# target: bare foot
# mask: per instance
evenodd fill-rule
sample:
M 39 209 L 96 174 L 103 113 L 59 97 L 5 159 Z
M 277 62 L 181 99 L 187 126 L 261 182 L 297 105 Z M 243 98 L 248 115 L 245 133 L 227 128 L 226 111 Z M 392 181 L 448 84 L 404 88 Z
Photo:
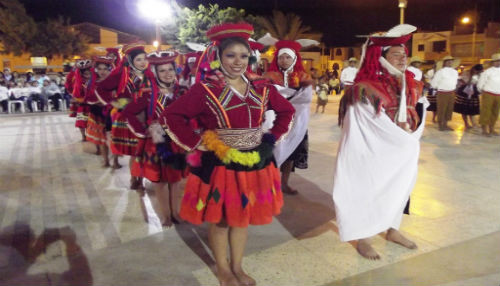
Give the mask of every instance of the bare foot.
M 130 185 L 130 189 L 134 190 L 138 190 L 139 189 L 141 185 L 141 181 L 137 179 L 131 178 Z
M 356 248 L 359 254 L 364 257 L 371 260 L 376 260 L 380 259 L 380 257 L 378 253 L 373 249 L 368 239 L 361 239 L 357 241 L 357 246 Z
M 169 228 L 173 225 L 172 219 L 169 215 L 168 217 L 166 217 L 161 220 L 162 222 L 162 226 Z
M 241 268 L 237 270 L 233 270 L 233 272 L 236 277 L 240 283 L 240 285 L 247 286 L 254 286 L 256 285 L 256 281 L 251 277 L 244 272 Z
M 291 187 L 284 185 L 282 187 L 282 192 L 285 194 L 293 195 L 297 195 L 298 193 L 298 191 L 294 189 L 291 188 Z
M 217 270 L 217 277 L 221 286 L 240 286 L 238 279 L 237 279 L 231 271 L 227 271 Z
M 417 245 L 412 241 L 403 236 L 398 230 L 392 228 L 387 231 L 386 238 L 387 240 L 401 245 L 409 249 L 417 249 Z
M 113 164 L 112 169 L 119 169 L 123 166 L 117 163 L 115 164 Z

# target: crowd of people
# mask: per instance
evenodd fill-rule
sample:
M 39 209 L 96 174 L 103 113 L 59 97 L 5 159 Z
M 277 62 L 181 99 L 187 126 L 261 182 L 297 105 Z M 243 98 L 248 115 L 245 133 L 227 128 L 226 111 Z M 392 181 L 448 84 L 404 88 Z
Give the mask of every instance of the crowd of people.
M 65 77 L 62 73 L 56 73 L 49 75 L 42 73 L 33 74 L 31 71 L 20 75 L 18 72 L 13 72 L 8 68 L 4 68 L 3 72 L 0 72 L 0 105 L 4 113 L 8 113 L 8 101 L 20 101 L 24 103 L 30 112 L 49 110 L 49 103 L 52 111 L 52 107 L 57 111 L 61 110 L 65 107 L 60 105 L 61 103 L 68 107 L 71 100 L 71 95 L 64 89 Z M 15 107 L 19 110 L 19 105 Z
M 40 93 L 21 93 L 29 100 L 66 98 L 61 86 L 71 97 L 70 116 L 77 118 L 74 126 L 80 129 L 82 140 L 94 143 L 102 155 L 104 167 L 119 168 L 118 156 L 129 156 L 130 189 L 144 190 L 144 179 L 151 181 L 160 206 L 160 218 L 164 226 L 180 223 L 207 224 L 210 247 L 216 262 L 217 276 L 221 285 L 255 285 L 256 281 L 243 270 L 242 265 L 249 225 L 269 224 L 284 206 L 283 194 L 294 195 L 299 192 L 288 183 L 294 168 L 308 168 L 308 125 L 314 88 L 318 97 L 316 112 L 327 103 L 329 93 L 344 91 L 339 110 L 339 123 L 343 129 L 337 158 L 333 192 L 337 223 L 341 241 L 355 241 L 358 253 L 369 259 L 380 259 L 379 255 L 372 247 L 368 238 L 385 231 L 387 240 L 413 250 L 418 246 L 398 230 L 404 213 L 409 213 L 410 195 L 416 181 L 420 137 L 425 126 L 426 110 L 436 111 L 440 131 L 449 130 L 447 123 L 454 110 L 462 114 L 467 128 L 472 127 L 471 116 L 481 113 L 480 123 L 485 135 L 496 135 L 494 128 L 500 106 L 500 54 L 493 55 L 490 69 L 483 70 L 479 64 L 460 76 L 452 66 L 454 58 L 443 58 L 443 67 L 424 73 L 418 68 L 422 61 L 415 57 L 408 61 L 405 44 L 417 28 L 406 24 L 397 26 L 385 33 L 378 33 L 368 36 L 361 59 L 349 58 L 349 66 L 338 72 L 338 66 L 323 76 L 310 75 L 303 67 L 300 51 L 304 44 L 299 41 L 274 39 L 275 54 L 268 70 L 262 74 L 255 70 L 256 50 L 264 48 L 249 41 L 254 27 L 245 23 L 225 23 L 208 29 L 207 36 L 210 41 L 204 50 L 183 55 L 183 65 L 178 66 L 180 54 L 176 51 L 165 50 L 146 53 L 144 43 L 138 42 L 125 45 L 121 50 L 109 48 L 106 55 L 79 59 L 66 79 L 58 81 L 30 75 L 21 85 L 28 84 L 33 91 L 40 84 Z M 8 70 L 3 72 L 3 81 L 8 86 L 17 84 Z M 18 98 L 13 86 L 7 89 L 7 99 Z M 186 180 L 185 189 L 180 188 L 181 180 Z

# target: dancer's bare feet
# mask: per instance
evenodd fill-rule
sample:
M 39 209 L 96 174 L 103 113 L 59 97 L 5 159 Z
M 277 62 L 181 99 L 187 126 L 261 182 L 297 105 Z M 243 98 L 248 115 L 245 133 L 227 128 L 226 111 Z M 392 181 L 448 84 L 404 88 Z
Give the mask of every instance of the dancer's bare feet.
M 369 240 L 367 239 L 361 239 L 357 241 L 357 246 L 356 248 L 359 254 L 364 257 L 371 260 L 376 260 L 381 259 L 379 255 L 372 247 Z
M 118 163 L 115 163 L 112 165 L 112 169 L 119 169 L 123 166 Z
M 256 281 L 251 277 L 247 274 L 245 273 L 241 267 L 235 268 L 233 266 L 233 272 L 236 277 L 240 283 L 240 285 L 247 286 L 254 286 L 256 285 Z
M 417 249 L 417 245 L 412 241 L 403 236 L 398 230 L 392 228 L 387 231 L 386 238 L 387 240 L 401 245 L 409 249 Z
M 293 195 L 297 195 L 298 193 L 298 191 L 294 189 L 289 186 L 285 185 L 282 185 L 282 192 L 285 194 Z
M 240 286 L 239 280 L 237 278 L 231 271 L 223 270 L 219 270 L 218 268 L 217 273 L 217 279 L 219 280 L 220 286 Z
M 169 228 L 170 227 L 173 225 L 172 218 L 169 216 L 164 217 L 161 221 L 162 221 L 162 226 Z
M 103 168 L 107 168 L 111 166 L 109 162 L 104 162 L 102 165 Z

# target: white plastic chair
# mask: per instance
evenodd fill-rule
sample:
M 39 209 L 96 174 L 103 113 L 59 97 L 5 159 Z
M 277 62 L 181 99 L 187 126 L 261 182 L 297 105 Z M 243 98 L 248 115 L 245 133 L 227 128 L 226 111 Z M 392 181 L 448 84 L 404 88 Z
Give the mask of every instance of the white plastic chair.
M 15 110 L 15 105 L 18 104 L 20 105 L 21 112 L 24 113 L 25 113 L 25 102 L 22 100 L 10 100 L 8 103 L 8 113 L 11 114 L 12 112 L 12 110 L 13 106 Z

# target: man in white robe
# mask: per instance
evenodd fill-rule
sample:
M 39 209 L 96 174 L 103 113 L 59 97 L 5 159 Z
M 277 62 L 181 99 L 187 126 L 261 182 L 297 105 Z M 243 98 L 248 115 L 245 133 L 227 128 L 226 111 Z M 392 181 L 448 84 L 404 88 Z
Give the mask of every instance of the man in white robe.
M 387 240 L 411 249 L 417 248 L 416 244 L 405 237 L 398 231 L 402 218 L 404 209 L 416 181 L 420 145 L 419 140 L 425 124 L 419 124 L 420 119 L 414 107 L 422 94 L 422 83 L 415 81 L 411 72 L 406 71 L 407 49 L 403 46 L 416 28 L 410 25 L 405 24 L 397 26 L 385 33 L 370 36 L 365 46 L 361 66 L 354 84 L 346 94 L 345 107 L 339 117 L 343 126 L 334 179 L 333 197 L 341 241 L 357 241 L 356 248 L 363 257 L 370 259 L 380 259 L 379 255 L 371 246 L 369 238 L 385 231 Z M 426 121 L 424 112 L 422 121 Z

